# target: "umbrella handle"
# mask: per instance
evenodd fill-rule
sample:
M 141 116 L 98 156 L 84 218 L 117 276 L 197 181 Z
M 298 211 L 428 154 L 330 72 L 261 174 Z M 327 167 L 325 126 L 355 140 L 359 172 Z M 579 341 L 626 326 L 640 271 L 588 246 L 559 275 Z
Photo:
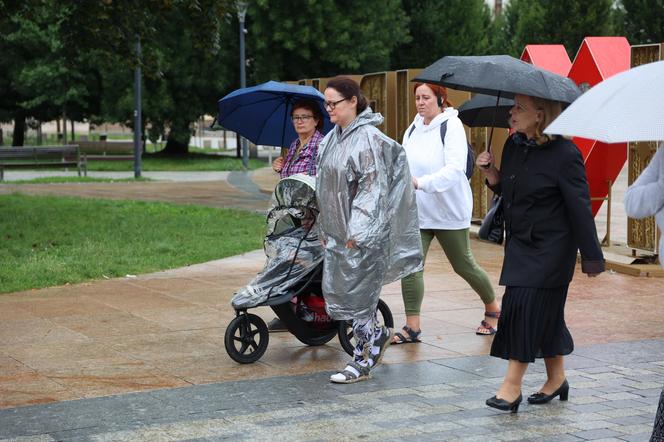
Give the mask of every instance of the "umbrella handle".
M 497 112 L 499 105 L 500 95 L 500 91 L 499 91 L 497 96 L 496 105 L 494 109 L 492 120 L 492 124 L 489 139 L 487 145 L 487 152 L 491 153 L 491 150 L 493 133 L 495 126 L 495 121 Z M 480 167 L 487 169 L 491 166 L 489 165 L 485 165 Z

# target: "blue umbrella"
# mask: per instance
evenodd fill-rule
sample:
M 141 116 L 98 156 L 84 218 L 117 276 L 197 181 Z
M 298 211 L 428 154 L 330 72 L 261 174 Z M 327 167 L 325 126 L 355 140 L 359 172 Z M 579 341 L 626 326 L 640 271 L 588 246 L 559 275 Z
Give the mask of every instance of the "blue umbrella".
M 311 86 L 303 86 L 269 81 L 260 85 L 239 89 L 227 95 L 218 101 L 218 124 L 229 130 L 235 131 L 255 144 L 264 145 L 287 147 L 297 136 L 290 118 L 293 103 L 299 99 L 307 99 L 317 101 L 324 119 L 323 134 L 327 133 L 333 126 L 325 109 L 323 94 Z

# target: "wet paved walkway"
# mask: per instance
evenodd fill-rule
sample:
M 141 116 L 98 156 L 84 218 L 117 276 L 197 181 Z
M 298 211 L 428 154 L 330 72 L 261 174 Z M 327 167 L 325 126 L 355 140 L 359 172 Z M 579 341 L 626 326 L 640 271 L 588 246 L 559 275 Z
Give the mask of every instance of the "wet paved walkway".
M 664 374 L 664 339 L 634 343 L 607 344 L 580 348 L 568 360 L 568 379 L 572 387 L 569 402 L 556 401 L 538 406 L 523 404 L 515 416 L 485 407 L 484 399 L 492 395 L 500 383 L 505 364 L 487 356 L 439 359 L 424 362 L 391 364 L 376 369 L 374 379 L 353 385 L 335 385 L 327 382 L 328 372 L 221 383 L 12 409 L 0 410 L 0 438 L 36 437 L 28 440 L 94 440 L 98 441 L 139 440 L 314 440 L 318 441 L 367 440 L 375 441 L 404 440 L 440 441 L 445 440 L 480 441 L 492 440 L 577 441 L 591 440 L 648 441 Z M 534 364 L 525 380 L 525 391 L 535 391 L 545 377 L 542 364 Z
M 640 278 L 609 272 L 593 279 L 578 275 L 571 285 L 566 314 L 577 348 L 568 361 L 571 400 L 538 407 L 524 405 L 515 417 L 486 408 L 483 401 L 494 393 L 504 372 L 505 363 L 487 356 L 491 339 L 473 334 L 483 312 L 479 299 L 454 272 L 436 245 L 430 253 L 425 274 L 427 292 L 423 308 L 424 343 L 391 347 L 372 381 L 346 386 L 328 384 L 328 374 L 348 360 L 336 339 L 321 347 L 306 347 L 288 333 L 271 334 L 269 348 L 260 361 L 250 365 L 235 364 L 225 353 L 222 334 L 234 314 L 229 305 L 230 296 L 263 266 L 262 251 L 148 275 L 0 295 L 0 439 L 37 440 L 407 440 L 647 440 L 664 380 L 663 278 Z M 268 196 L 256 190 L 262 186 L 230 180 L 189 184 L 215 189 L 199 200 L 215 206 L 242 201 L 260 211 Z M 473 240 L 475 257 L 489 274 L 498 294 L 503 294 L 497 284 L 502 257 L 502 248 Z M 105 197 L 103 187 L 57 184 L 21 186 L 21 191 Z M 158 199 L 159 186 L 180 184 L 147 182 L 120 187 L 109 197 Z M 382 296 L 394 312 L 396 324 L 404 323 L 399 284 L 386 285 Z M 543 365 L 535 363 L 527 376 L 524 394 L 534 391 L 543 380 Z M 269 309 L 261 308 L 254 311 L 268 321 L 274 316 Z M 195 198 L 181 190 L 181 201 L 192 202 Z

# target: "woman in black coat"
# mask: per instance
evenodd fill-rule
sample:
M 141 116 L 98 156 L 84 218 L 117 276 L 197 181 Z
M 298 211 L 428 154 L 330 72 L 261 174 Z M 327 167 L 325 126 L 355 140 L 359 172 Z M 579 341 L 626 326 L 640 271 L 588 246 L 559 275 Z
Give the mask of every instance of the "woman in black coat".
M 592 277 L 604 271 L 604 261 L 592 215 L 587 181 L 582 157 L 577 147 L 568 138 L 543 136 L 543 129 L 561 113 L 561 103 L 523 95 L 515 95 L 515 105 L 510 109 L 510 123 L 515 132 L 504 145 L 500 171 L 495 168 L 492 155 L 487 151 L 479 155 L 476 162 L 494 193 L 502 195 L 506 235 L 505 256 L 499 285 L 506 286 L 498 327 L 491 349 L 491 355 L 509 360 L 508 370 L 503 383 L 495 396 L 487 400 L 487 406 L 516 412 L 522 399 L 521 390 L 522 380 L 529 363 L 544 357 L 548 379 L 540 390 L 528 398 L 528 403 L 539 404 L 548 402 L 558 395 L 562 401 L 567 399 L 569 387 L 565 376 L 563 356 L 573 352 L 573 341 L 564 321 L 564 306 L 576 263 L 577 249 L 581 252 L 582 271 Z

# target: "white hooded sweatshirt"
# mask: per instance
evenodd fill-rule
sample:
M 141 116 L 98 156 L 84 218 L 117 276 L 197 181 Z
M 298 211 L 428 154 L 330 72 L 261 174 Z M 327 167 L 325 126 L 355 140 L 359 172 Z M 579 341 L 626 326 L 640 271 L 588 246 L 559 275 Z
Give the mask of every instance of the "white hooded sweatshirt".
M 448 106 L 444 111 L 425 126 L 423 117 L 418 114 L 405 132 L 402 144 L 407 155 L 411 175 L 418 179 L 418 188 L 416 194 L 420 229 L 455 230 L 469 228 L 472 214 L 472 194 L 469 182 L 465 174 L 467 159 L 467 139 L 462 123 L 458 117 L 458 111 Z M 447 126 L 444 146 L 440 136 L 440 124 L 447 119 Z M 416 128 L 408 135 L 413 124 Z
M 661 235 L 658 252 L 661 265 L 664 267 L 663 251 L 664 249 L 664 143 L 662 143 L 657 150 L 650 163 L 632 185 L 627 189 L 625 197 L 625 208 L 628 216 L 638 219 L 650 216 L 655 216 L 655 220 L 660 230 Z

